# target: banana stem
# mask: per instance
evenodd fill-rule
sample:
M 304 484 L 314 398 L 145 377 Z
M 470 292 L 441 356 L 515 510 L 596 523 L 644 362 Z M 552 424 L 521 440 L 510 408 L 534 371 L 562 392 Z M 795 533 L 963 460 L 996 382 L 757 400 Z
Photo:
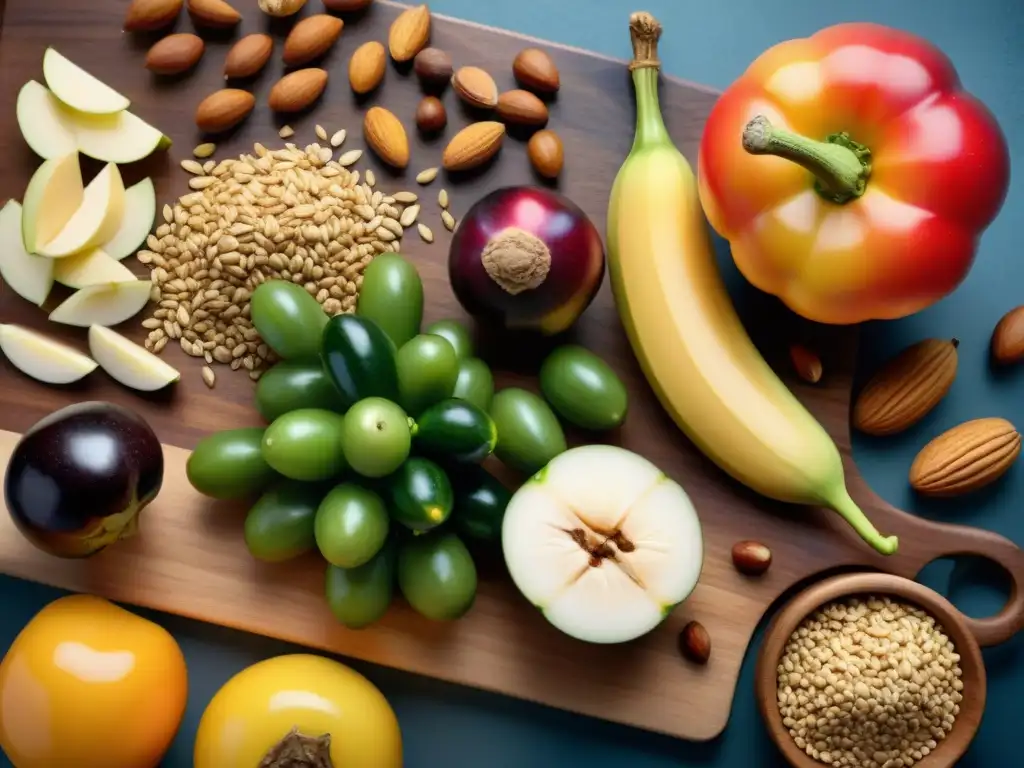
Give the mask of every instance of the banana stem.
M 858 534 L 862 539 L 883 555 L 892 555 L 898 550 L 898 536 L 882 536 L 850 496 L 846 488 L 841 486 L 837 493 L 827 502 L 829 507 L 840 515 Z
M 650 13 L 636 12 L 630 16 L 630 31 L 634 57 L 629 64 L 636 93 L 637 115 L 633 152 L 649 147 L 671 142 L 661 111 L 658 92 L 658 74 L 660 67 L 657 48 L 662 29 L 660 24 Z

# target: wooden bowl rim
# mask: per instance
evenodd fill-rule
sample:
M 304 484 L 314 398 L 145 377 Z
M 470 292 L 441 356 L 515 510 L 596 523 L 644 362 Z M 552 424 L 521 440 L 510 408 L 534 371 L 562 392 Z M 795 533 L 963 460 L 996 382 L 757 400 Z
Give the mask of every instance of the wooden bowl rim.
M 934 617 L 952 640 L 959 656 L 965 692 L 970 691 L 970 697 L 965 695 L 952 730 L 933 752 L 915 764 L 915 768 L 951 768 L 963 756 L 977 732 L 984 709 L 987 692 L 985 668 L 980 647 L 960 612 L 942 595 L 915 581 L 891 574 L 879 573 L 856 573 L 834 576 L 807 587 L 792 598 L 777 614 L 768 627 L 760 649 L 755 672 L 755 687 L 758 706 L 769 735 L 793 768 L 821 768 L 825 765 L 798 748 L 783 723 L 777 702 L 777 666 L 788 639 L 803 620 L 817 608 L 836 599 L 864 595 L 896 597 L 916 605 Z

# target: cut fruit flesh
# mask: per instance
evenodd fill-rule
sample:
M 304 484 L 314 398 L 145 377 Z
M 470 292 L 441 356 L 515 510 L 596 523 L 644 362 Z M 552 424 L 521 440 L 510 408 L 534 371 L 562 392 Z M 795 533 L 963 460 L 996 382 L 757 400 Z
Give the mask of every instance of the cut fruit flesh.
M 129 107 L 131 101 L 63 56 L 53 48 L 48 48 L 44 54 L 43 65 L 44 78 L 52 93 L 66 105 L 81 112 L 92 114 L 110 114 L 122 111 Z
M 97 368 L 97 362 L 67 346 L 35 332 L 16 325 L 0 325 L 0 348 L 11 363 L 22 372 L 36 380 L 51 384 L 67 384 L 80 380 Z
M 88 327 L 92 325 L 113 326 L 125 321 L 137 314 L 144 308 L 149 299 L 151 284 L 147 281 L 133 281 L 89 286 L 78 290 L 52 311 L 48 318 L 52 321 L 75 326 Z
M 112 258 L 101 249 L 97 248 L 70 257 L 54 260 L 54 280 L 70 288 L 82 288 L 93 285 L 133 281 L 136 276 L 119 261 Z
M 626 642 L 649 632 L 662 621 L 671 609 L 691 593 L 699 578 L 703 559 L 703 544 L 700 524 L 693 506 L 683 489 L 647 460 L 622 448 L 595 445 L 577 448 L 560 455 L 516 493 L 506 509 L 501 540 L 509 572 L 522 594 L 544 612 L 545 618 L 562 631 L 581 640 L 598 643 Z
M 39 244 L 38 254 L 55 258 L 61 258 L 93 248 L 109 239 L 117 230 L 120 224 L 124 206 L 124 187 L 120 173 L 115 165 L 111 163 L 106 165 L 85 189 L 82 203 L 56 236 L 48 242 Z
M 32 176 L 24 196 L 22 218 L 22 233 L 25 251 L 34 254 L 39 244 L 50 242 L 61 230 L 71 218 L 83 201 L 84 189 L 78 152 L 71 153 L 45 161 Z
M 105 243 L 101 245 L 102 250 L 111 258 L 119 261 L 137 252 L 152 230 L 156 215 L 156 197 L 152 179 L 146 178 L 125 190 L 123 215 L 119 230 Z
M 22 205 L 12 200 L 6 203 L 0 211 L 0 278 L 18 295 L 39 307 L 44 303 L 52 287 L 54 280 L 53 274 L 55 261 L 48 258 L 28 253 L 24 247 L 22 232 Z
M 90 327 L 88 336 L 90 353 L 100 366 L 113 378 L 126 386 L 139 391 L 156 391 L 180 379 L 180 373 L 155 355 L 121 335 L 105 327 L 95 325 Z
M 79 152 L 102 162 L 125 164 L 137 161 L 148 156 L 158 149 L 170 146 L 171 140 L 159 131 L 130 112 L 125 111 L 110 115 L 90 115 L 75 113 L 73 120 Z
M 24 138 L 32 150 L 44 159 L 50 159 L 66 155 L 76 150 L 78 145 L 75 129 L 69 116 L 69 112 L 49 90 L 36 81 L 30 80 L 21 89 L 17 99 L 16 112 L 18 124 Z

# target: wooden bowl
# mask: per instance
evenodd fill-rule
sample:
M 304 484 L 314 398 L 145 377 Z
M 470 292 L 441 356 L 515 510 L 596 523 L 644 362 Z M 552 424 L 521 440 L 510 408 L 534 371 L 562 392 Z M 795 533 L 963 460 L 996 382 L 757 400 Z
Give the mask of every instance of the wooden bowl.
M 835 600 L 857 596 L 886 596 L 915 605 L 936 619 L 954 644 L 962 671 L 963 697 L 953 728 L 930 754 L 914 764 L 914 768 L 950 768 L 963 756 L 979 727 L 986 700 L 986 677 L 980 646 L 959 611 L 945 598 L 927 587 L 906 578 L 882 573 L 856 573 L 836 576 L 810 586 L 790 600 L 771 622 L 760 650 L 755 675 L 756 694 L 760 711 L 772 739 L 793 768 L 821 768 L 825 764 L 814 759 L 797 746 L 783 722 L 777 700 L 777 667 L 789 638 L 805 618 L 818 608 Z

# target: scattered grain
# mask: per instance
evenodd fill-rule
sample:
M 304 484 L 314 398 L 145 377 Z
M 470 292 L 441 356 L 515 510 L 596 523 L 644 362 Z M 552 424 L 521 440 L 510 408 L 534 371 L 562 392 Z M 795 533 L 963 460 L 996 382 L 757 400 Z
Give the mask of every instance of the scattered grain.
M 415 204 L 406 208 L 402 213 L 399 219 L 401 226 L 406 227 L 410 227 L 415 223 L 421 208 L 420 204 Z
M 448 193 L 446 189 L 442 188 L 439 192 L 438 197 L 438 202 L 439 206 L 443 209 L 447 209 L 449 205 L 449 198 Z
M 197 161 L 192 159 L 183 159 L 180 164 L 183 169 L 187 172 L 197 176 L 200 176 L 204 174 L 203 165 Z
M 216 144 L 212 143 L 204 143 L 197 146 L 193 149 L 193 154 L 195 158 L 204 159 L 210 157 L 216 152 Z
M 362 150 L 357 149 L 355 150 L 351 150 L 344 153 L 338 158 L 338 163 L 343 167 L 347 167 L 352 165 L 360 159 L 362 155 Z
M 430 184 L 437 177 L 439 170 L 437 167 L 432 167 L 419 172 L 415 178 L 418 184 L 425 185 Z
M 294 129 L 289 125 L 284 125 L 279 130 L 278 134 L 280 138 L 285 139 L 292 137 L 294 134 Z
M 317 124 L 315 127 L 315 133 L 318 138 L 322 141 L 328 141 L 328 136 L 325 129 L 321 125 Z
M 417 226 L 418 232 L 420 236 L 425 242 L 430 243 L 434 242 L 434 236 L 432 230 L 426 225 L 422 223 L 418 223 Z
M 416 193 L 408 191 L 401 191 L 396 193 L 392 196 L 395 203 L 396 202 L 404 205 L 416 203 L 418 199 L 418 195 Z
M 208 388 L 213 389 L 216 381 L 216 375 L 213 369 L 207 365 L 203 365 L 201 372 L 202 378 Z
M 442 210 L 441 215 L 442 222 L 447 230 L 453 233 L 456 227 L 456 222 L 454 218 L 448 210 Z
M 337 148 L 341 146 L 344 142 L 348 133 L 345 129 L 341 129 L 333 134 L 330 139 L 330 143 L 332 147 Z
M 372 170 L 367 169 L 364 175 L 364 180 L 367 185 L 371 187 L 374 187 L 376 183 L 375 175 Z

